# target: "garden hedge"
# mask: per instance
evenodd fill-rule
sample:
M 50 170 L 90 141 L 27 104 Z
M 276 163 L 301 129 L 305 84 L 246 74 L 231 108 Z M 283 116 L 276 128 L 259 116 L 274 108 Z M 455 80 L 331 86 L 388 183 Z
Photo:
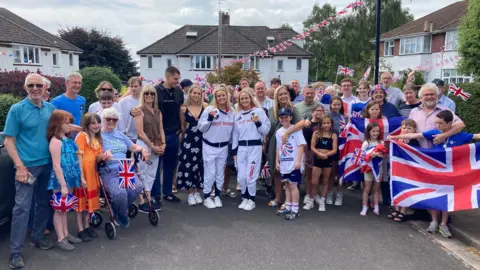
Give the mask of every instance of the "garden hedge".
M 22 99 L 11 94 L 0 94 L 0 131 L 3 131 L 6 119 L 6 117 L 10 108 L 13 104 L 17 103 Z
M 122 86 L 120 78 L 111 71 L 111 69 L 104 67 L 87 67 L 79 71 L 83 77 L 82 84 L 82 88 L 79 94 L 86 98 L 87 102 L 87 107 L 94 102 L 98 100 L 94 91 L 95 89 L 101 81 L 108 81 L 112 84 L 114 88 L 118 89 L 120 91 Z
M 471 98 L 467 101 L 464 101 L 460 98 L 454 96 L 450 94 L 449 96 L 456 104 L 456 112 L 466 125 L 466 131 L 472 133 L 480 133 L 480 82 L 476 82 L 474 83 L 456 85 L 461 87 L 467 92 L 471 94 Z
M 26 97 L 27 93 L 24 89 L 24 85 L 26 76 L 32 72 L 28 71 L 17 71 L 19 70 L 12 71 L 0 70 L 0 94 L 11 94 L 18 97 Z M 37 72 L 39 74 L 45 77 L 51 81 L 51 87 L 50 91 L 51 93 L 51 97 L 54 97 L 65 92 L 65 79 L 62 77 L 54 77 Z

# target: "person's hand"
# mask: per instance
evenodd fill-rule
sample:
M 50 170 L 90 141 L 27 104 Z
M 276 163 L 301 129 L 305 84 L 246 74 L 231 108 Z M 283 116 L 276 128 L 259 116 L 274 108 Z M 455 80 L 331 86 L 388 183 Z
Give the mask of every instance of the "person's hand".
M 62 185 L 60 190 L 62 195 L 63 196 L 67 196 L 69 193 L 68 189 L 66 185 Z
M 288 140 L 289 135 L 288 132 L 285 132 L 282 136 L 282 144 L 286 144 Z
M 210 115 L 213 117 L 215 117 L 216 113 L 216 110 L 212 110 L 209 114 Z
M 311 125 L 311 121 L 309 120 L 305 120 L 304 125 L 304 127 L 310 127 Z
M 396 139 L 394 135 L 388 135 L 387 138 L 388 141 L 395 140 Z
M 105 151 L 103 159 L 104 161 L 108 161 L 112 159 L 113 157 L 113 155 L 111 151 L 110 150 L 106 150 L 108 151 Z
M 279 171 L 280 171 L 280 167 L 278 162 L 276 162 L 276 170 Z
M 262 152 L 265 153 L 266 153 L 267 145 L 267 143 L 264 143 L 262 146 Z
M 164 154 L 165 153 L 166 145 L 167 144 L 161 144 L 160 147 L 161 154 Z
M 15 179 L 20 182 L 23 183 L 27 183 L 27 180 L 30 174 L 27 169 L 24 165 L 20 165 L 22 166 L 17 166 L 16 171 L 16 175 Z
M 301 162 L 295 162 L 295 169 L 298 170 L 301 168 Z
M 84 177 L 82 177 L 81 180 L 81 184 L 83 188 L 87 188 L 87 183 Z
M 141 115 L 144 113 L 138 108 L 133 108 L 130 113 L 133 117 L 136 117 Z
M 324 160 L 328 159 L 328 156 L 326 154 L 322 153 L 320 153 L 320 157 L 319 155 L 320 159 Z
M 234 159 L 232 160 L 236 161 L 237 160 L 237 156 L 236 155 L 231 157 Z
M 414 70 L 410 72 L 407 77 L 407 83 L 409 83 L 413 82 L 413 81 L 415 74 L 415 70 Z
M 436 145 L 438 145 L 442 143 L 444 143 L 447 138 L 447 137 L 443 132 L 442 134 L 434 135 L 433 143 Z
M 150 153 L 149 152 L 146 148 L 142 148 L 141 152 L 142 154 L 142 160 L 144 161 L 148 161 L 150 157 Z
M 257 114 L 253 114 L 251 119 L 252 119 L 253 122 L 258 122 L 259 120 L 259 116 Z

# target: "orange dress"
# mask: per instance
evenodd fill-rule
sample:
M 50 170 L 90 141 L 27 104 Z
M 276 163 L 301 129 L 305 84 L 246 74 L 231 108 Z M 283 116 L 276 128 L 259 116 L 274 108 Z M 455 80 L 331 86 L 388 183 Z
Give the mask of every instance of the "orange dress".
M 90 213 L 100 209 L 99 196 L 99 178 L 97 169 L 96 156 L 102 152 L 102 146 L 95 138 L 90 142 L 88 135 L 84 132 L 80 132 L 77 136 L 75 141 L 78 146 L 79 153 L 83 155 L 82 162 L 82 168 L 84 177 L 88 187 L 85 189 L 81 187 L 74 189 L 74 194 L 78 199 L 78 206 L 76 210 L 78 213 L 86 210 Z

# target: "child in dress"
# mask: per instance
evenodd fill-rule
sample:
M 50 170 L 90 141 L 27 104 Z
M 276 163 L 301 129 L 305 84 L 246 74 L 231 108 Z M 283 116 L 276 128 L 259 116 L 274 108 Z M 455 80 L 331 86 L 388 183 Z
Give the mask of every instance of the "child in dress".
M 53 193 L 61 192 L 62 197 L 68 196 L 72 189 L 81 186 L 86 186 L 86 182 L 80 169 L 78 153 L 78 148 L 74 141 L 69 138 L 70 128 L 73 122 L 73 116 L 68 112 L 61 110 L 55 110 L 50 118 L 47 130 L 47 138 L 49 142 L 49 150 L 52 157 L 53 169 L 51 177 L 48 184 L 48 190 L 53 190 Z M 67 212 L 54 211 L 53 222 L 58 239 L 57 244 L 59 248 L 70 251 L 76 248 L 70 243 L 81 243 L 81 240 L 68 233 L 67 220 Z

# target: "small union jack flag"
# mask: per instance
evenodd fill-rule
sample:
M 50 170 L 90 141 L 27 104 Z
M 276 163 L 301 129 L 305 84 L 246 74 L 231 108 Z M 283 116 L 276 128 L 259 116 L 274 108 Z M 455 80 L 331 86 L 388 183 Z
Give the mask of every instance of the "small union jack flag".
M 337 70 L 337 74 L 341 75 L 350 76 L 354 76 L 354 70 L 350 68 L 339 65 Z
M 127 189 L 134 190 L 135 188 L 135 182 L 136 182 L 134 170 L 134 164 L 133 160 L 129 159 L 120 159 L 119 162 L 119 188 L 122 189 Z
M 52 207 L 54 211 L 63 212 L 73 212 L 78 206 L 78 198 L 72 194 L 68 194 L 67 196 L 62 196 L 61 192 L 57 192 L 53 194 L 50 200 L 50 204 Z
M 459 97 L 466 101 L 471 98 L 471 94 L 464 91 L 461 87 L 457 87 L 456 85 L 452 83 L 449 88 L 449 92 L 453 94 L 457 97 Z
M 270 178 L 270 167 L 268 161 L 267 161 L 264 166 L 261 172 L 260 178 L 261 177 L 262 179 L 266 179 Z

